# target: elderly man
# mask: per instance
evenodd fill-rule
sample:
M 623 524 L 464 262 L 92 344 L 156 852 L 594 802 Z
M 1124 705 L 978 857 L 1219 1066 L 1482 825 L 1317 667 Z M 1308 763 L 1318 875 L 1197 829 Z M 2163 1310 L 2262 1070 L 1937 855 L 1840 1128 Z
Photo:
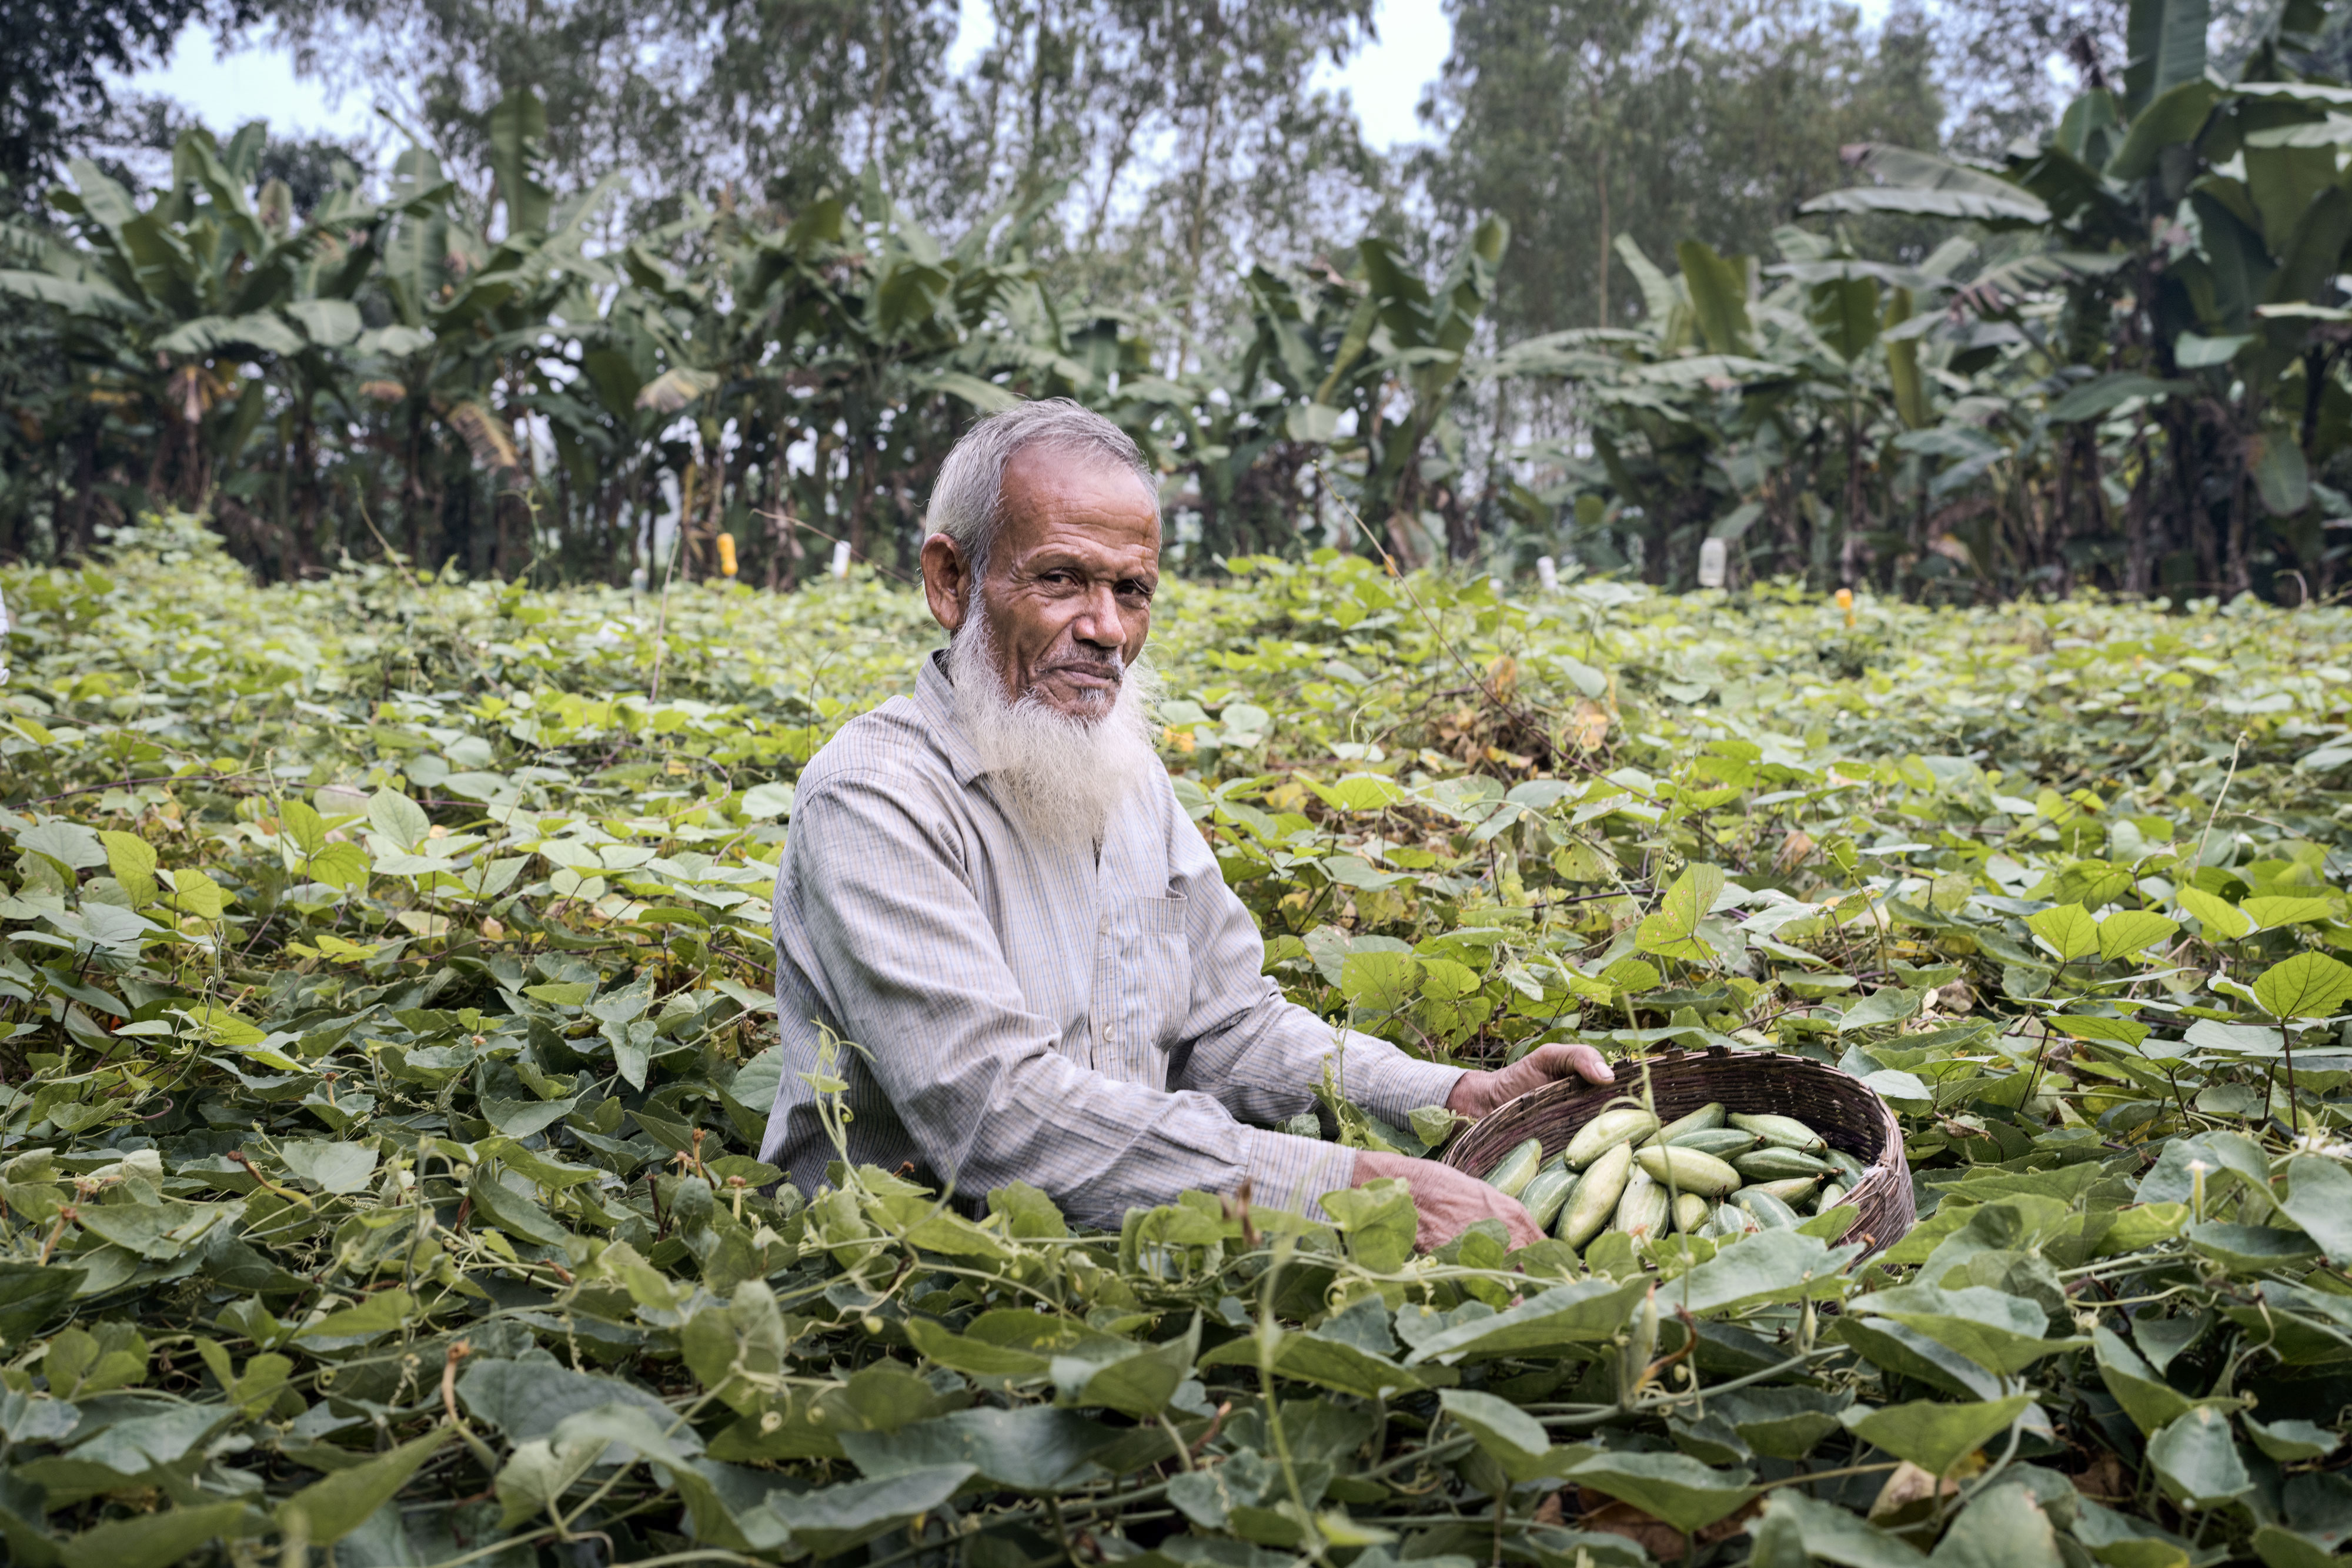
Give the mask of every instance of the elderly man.
M 1132 441 L 1103 417 L 1060 401 L 1027 403 L 980 422 L 942 465 L 920 560 L 929 608 L 950 639 L 920 670 L 916 690 L 846 724 L 803 773 L 773 906 L 780 1025 L 787 1065 L 761 1154 L 814 1192 L 835 1154 L 803 1073 L 814 1071 L 825 1030 L 851 1044 L 840 1060 L 851 1157 L 950 1185 L 967 1199 L 1014 1180 L 1042 1187 L 1079 1224 L 1114 1227 L 1129 1206 L 1162 1204 L 1192 1188 L 1314 1211 L 1321 1194 L 1381 1177 L 1402 1177 L 1415 1197 L 1424 1247 L 1493 1216 L 1523 1245 L 1538 1238 L 1524 1208 L 1482 1182 L 1433 1162 L 1346 1148 L 1263 1128 L 1307 1108 L 1329 1061 L 1349 1097 L 1394 1123 L 1432 1103 L 1476 1116 L 1557 1075 L 1608 1082 L 1610 1071 L 1590 1046 L 1548 1045 L 1493 1073 L 1425 1062 L 1287 1001 L 1263 971 L 1263 938 L 1175 797 L 1153 746 L 1150 674 L 1143 660 L 1161 548 L 1156 484 Z

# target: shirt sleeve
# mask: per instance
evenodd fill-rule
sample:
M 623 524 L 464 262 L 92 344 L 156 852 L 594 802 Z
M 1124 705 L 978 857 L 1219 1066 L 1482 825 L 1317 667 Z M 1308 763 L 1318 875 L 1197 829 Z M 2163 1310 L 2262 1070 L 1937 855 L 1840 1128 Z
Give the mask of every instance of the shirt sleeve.
M 1078 1224 L 1115 1227 L 1128 1207 L 1165 1204 L 1184 1189 L 1233 1193 L 1246 1180 L 1258 1202 L 1310 1211 L 1322 1193 L 1351 1185 L 1352 1154 L 1328 1144 L 1243 1126 L 1215 1096 L 1115 1081 L 1061 1054 L 1053 1025 L 1030 1010 L 963 868 L 961 854 L 880 777 L 838 774 L 796 802 L 793 830 L 801 860 L 805 930 L 834 1014 L 854 1041 L 929 1167 L 971 1197 L 1017 1180 L 1041 1187 Z
M 1213 1095 L 1237 1117 L 1255 1122 L 1277 1122 L 1308 1108 L 1328 1062 L 1348 1100 L 1400 1126 L 1413 1109 L 1444 1103 L 1466 1069 L 1416 1059 L 1386 1040 L 1342 1028 L 1286 999 L 1264 968 L 1264 939 L 1248 910 L 1224 882 L 1216 861 L 1196 828 L 1171 801 L 1171 887 L 1185 895 L 1194 976 L 1191 1011 L 1180 1034 L 1187 1051 L 1171 1081 Z

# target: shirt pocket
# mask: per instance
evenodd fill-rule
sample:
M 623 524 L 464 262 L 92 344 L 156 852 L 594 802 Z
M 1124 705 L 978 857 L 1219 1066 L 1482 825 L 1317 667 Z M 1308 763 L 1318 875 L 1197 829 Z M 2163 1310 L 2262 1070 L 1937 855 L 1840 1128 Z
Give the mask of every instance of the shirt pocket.
M 1191 1009 L 1192 967 L 1187 928 L 1188 900 L 1181 894 L 1129 898 L 1114 924 L 1112 972 L 1108 977 L 1112 990 L 1097 1015 L 1110 1021 L 1103 1043 L 1106 1056 L 1121 1069 L 1120 1077 L 1163 1084 L 1166 1060 Z

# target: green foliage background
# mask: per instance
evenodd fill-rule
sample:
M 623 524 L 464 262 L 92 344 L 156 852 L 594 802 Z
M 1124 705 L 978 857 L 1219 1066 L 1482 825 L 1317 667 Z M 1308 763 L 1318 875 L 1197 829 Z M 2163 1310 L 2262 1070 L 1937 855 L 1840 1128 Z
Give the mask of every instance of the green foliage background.
M 1358 558 L 1244 560 L 1229 587 L 1174 582 L 1164 598 L 1166 757 L 1294 998 L 1426 1054 L 1493 1063 L 1541 1039 L 1587 1038 L 1622 1061 L 1675 1046 L 1793 1050 L 1861 1076 L 1901 1113 L 1922 1220 L 1867 1265 L 1811 1229 L 1504 1251 L 1484 1229 L 1423 1258 L 1401 1188 L 1333 1195 L 1326 1224 L 1188 1194 L 1106 1236 L 1070 1235 L 1047 1194 L 1013 1187 L 961 1208 L 878 1169 L 799 1195 L 752 1157 L 772 1092 L 765 902 L 801 764 L 845 718 L 902 688 L 931 637 L 916 599 L 867 575 L 796 595 L 420 584 L 385 565 L 257 591 L 192 518 L 163 516 L 104 565 L 0 574 L 14 622 L 0 715 L 10 865 L 0 906 L 0 1538 L 23 1563 L 766 1562 L 958 1564 L 1622 1563 L 2324 1563 L 2352 1532 L 2339 1439 L 2352 1389 L 2352 1043 L 2346 1040 L 2352 616 L 2242 602 L 2175 614 L 2100 602 L 1962 612 L 1772 592 L 1670 600 L 1608 582 L 1499 601 L 1483 578 L 1393 577 Z M 1342 1113 L 1349 1139 L 1420 1148 L 1414 1134 Z
M 872 137 L 861 162 L 841 144 L 856 106 L 835 99 L 766 193 L 640 190 L 661 168 L 583 168 L 577 102 L 509 86 L 475 104 L 498 43 L 449 21 L 452 134 L 347 178 L 299 215 L 259 126 L 180 137 L 160 188 L 139 193 L 89 160 L 47 196 L 54 224 L 0 226 L 0 553 L 65 561 L 159 500 L 211 516 L 238 559 L 276 579 L 316 577 L 348 557 L 534 582 L 712 577 L 726 533 L 751 580 L 774 588 L 820 576 L 838 540 L 860 559 L 907 570 L 936 465 L 974 415 L 1025 397 L 1075 397 L 1129 428 L 1160 471 L 1175 560 L 1198 574 L 1240 556 L 1373 547 L 1410 569 L 1459 560 L 1509 577 L 1547 555 L 1663 586 L 1788 580 L 1969 603 L 2096 587 L 2130 595 L 2318 601 L 2335 593 L 2352 515 L 2350 88 L 2340 81 L 2345 32 L 2315 0 L 2231 24 L 2227 56 L 2208 57 L 2208 0 L 2133 0 L 2128 63 L 2099 68 L 2047 133 L 1973 162 L 1939 152 L 1927 33 L 1891 22 L 1866 51 L 1854 26 L 1793 1 L 1739 8 L 1716 37 L 1668 5 L 1481 13 L 1440 85 L 1457 138 L 1421 170 L 1444 194 L 1423 222 L 1369 198 L 1325 214 L 1307 198 L 1315 170 L 1347 162 L 1334 106 L 1301 87 L 1318 51 L 1340 49 L 1361 8 L 1269 9 L 1237 34 L 1192 36 L 1162 82 L 1119 42 L 1159 25 L 1140 14 L 1097 14 L 1015 138 L 1013 54 L 991 55 L 969 114 L 1025 152 L 1018 175 L 919 169 Z M 1202 149 L 1200 167 L 1160 184 L 1121 260 L 1092 246 L 1116 201 L 1081 178 L 1149 125 Z

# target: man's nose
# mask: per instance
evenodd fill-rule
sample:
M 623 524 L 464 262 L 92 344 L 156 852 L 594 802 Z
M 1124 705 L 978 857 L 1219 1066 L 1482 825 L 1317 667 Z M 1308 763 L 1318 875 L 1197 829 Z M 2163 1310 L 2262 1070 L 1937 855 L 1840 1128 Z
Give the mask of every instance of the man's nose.
M 1075 641 L 1104 648 L 1118 648 L 1125 645 L 1126 631 L 1114 587 L 1107 582 L 1097 582 L 1090 586 L 1071 625 L 1071 633 Z

